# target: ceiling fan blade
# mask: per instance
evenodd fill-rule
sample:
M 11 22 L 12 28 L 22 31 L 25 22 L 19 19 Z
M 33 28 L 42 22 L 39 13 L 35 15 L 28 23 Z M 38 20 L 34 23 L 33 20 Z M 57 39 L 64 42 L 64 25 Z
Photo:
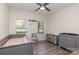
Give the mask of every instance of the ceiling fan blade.
M 44 3 L 43 5 L 45 6 L 49 4 L 50 3 Z
M 35 3 L 37 4 L 41 6 L 43 5 L 39 3 Z
M 38 11 L 41 7 L 39 7 L 39 8 L 34 11 Z
M 51 10 L 46 7 L 44 8 L 48 11 L 49 11 Z

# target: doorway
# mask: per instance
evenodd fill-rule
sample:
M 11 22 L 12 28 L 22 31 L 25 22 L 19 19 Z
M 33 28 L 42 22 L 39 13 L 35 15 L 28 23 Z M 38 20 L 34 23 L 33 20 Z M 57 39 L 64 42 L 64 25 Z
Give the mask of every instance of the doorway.
M 28 20 L 27 29 L 27 34 L 26 34 L 28 39 L 31 41 L 32 41 L 31 38 L 32 33 L 38 33 L 38 22 L 33 20 Z

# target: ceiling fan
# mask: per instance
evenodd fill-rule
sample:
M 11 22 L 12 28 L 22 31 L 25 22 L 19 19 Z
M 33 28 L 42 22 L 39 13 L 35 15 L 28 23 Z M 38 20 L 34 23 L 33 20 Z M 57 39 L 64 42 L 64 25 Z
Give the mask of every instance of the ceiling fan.
M 43 10 L 51 11 L 50 10 L 50 9 L 45 6 L 49 4 L 50 3 L 35 3 L 40 6 L 39 8 L 34 11 Z

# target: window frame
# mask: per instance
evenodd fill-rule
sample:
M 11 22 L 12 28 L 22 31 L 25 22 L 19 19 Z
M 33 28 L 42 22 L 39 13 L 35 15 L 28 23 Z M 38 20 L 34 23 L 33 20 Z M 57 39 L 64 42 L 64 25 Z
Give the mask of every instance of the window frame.
M 16 18 L 15 23 L 15 33 L 18 34 L 25 34 L 27 32 L 27 28 L 26 25 L 27 25 L 26 22 L 27 24 L 26 19 L 22 18 Z M 17 29 L 16 25 L 16 21 L 20 19 L 21 20 L 25 20 L 25 29 L 26 29 L 25 33 L 17 33 L 16 30 Z
M 44 33 L 44 22 L 42 21 L 38 21 L 38 33 Z M 43 25 L 40 25 L 41 24 Z M 41 26 L 42 26 L 42 27 L 41 28 Z M 40 31 L 41 30 L 43 31 Z

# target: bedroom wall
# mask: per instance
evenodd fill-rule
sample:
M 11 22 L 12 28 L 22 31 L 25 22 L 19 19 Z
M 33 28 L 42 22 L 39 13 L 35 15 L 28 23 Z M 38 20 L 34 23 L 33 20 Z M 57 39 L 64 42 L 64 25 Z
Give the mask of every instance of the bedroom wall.
M 8 6 L 6 4 L 2 3 L 0 3 L 0 40 L 7 36 L 8 34 L 9 36 L 9 25 L 8 12 Z
M 75 33 L 79 34 L 79 4 L 75 4 L 75 5 L 70 6 L 62 9 L 62 10 L 57 11 L 51 14 L 49 17 L 48 23 L 47 30 L 48 33 L 52 33 L 57 35 L 62 32 Z
M 10 34 L 16 34 L 16 30 L 15 32 L 16 27 L 15 23 L 17 18 L 22 18 L 27 20 L 28 22 L 29 19 L 34 20 L 44 21 L 45 24 L 44 25 L 45 32 L 41 34 L 39 34 L 39 42 L 41 40 L 45 40 L 46 27 L 46 16 L 41 14 L 37 13 L 28 12 L 24 10 L 21 10 L 13 8 L 9 8 L 10 12 L 9 10 L 10 20 Z M 27 27 L 29 28 L 31 26 Z M 28 24 L 27 23 L 27 25 L 28 25 Z M 28 30 L 28 29 L 27 29 L 27 30 Z

